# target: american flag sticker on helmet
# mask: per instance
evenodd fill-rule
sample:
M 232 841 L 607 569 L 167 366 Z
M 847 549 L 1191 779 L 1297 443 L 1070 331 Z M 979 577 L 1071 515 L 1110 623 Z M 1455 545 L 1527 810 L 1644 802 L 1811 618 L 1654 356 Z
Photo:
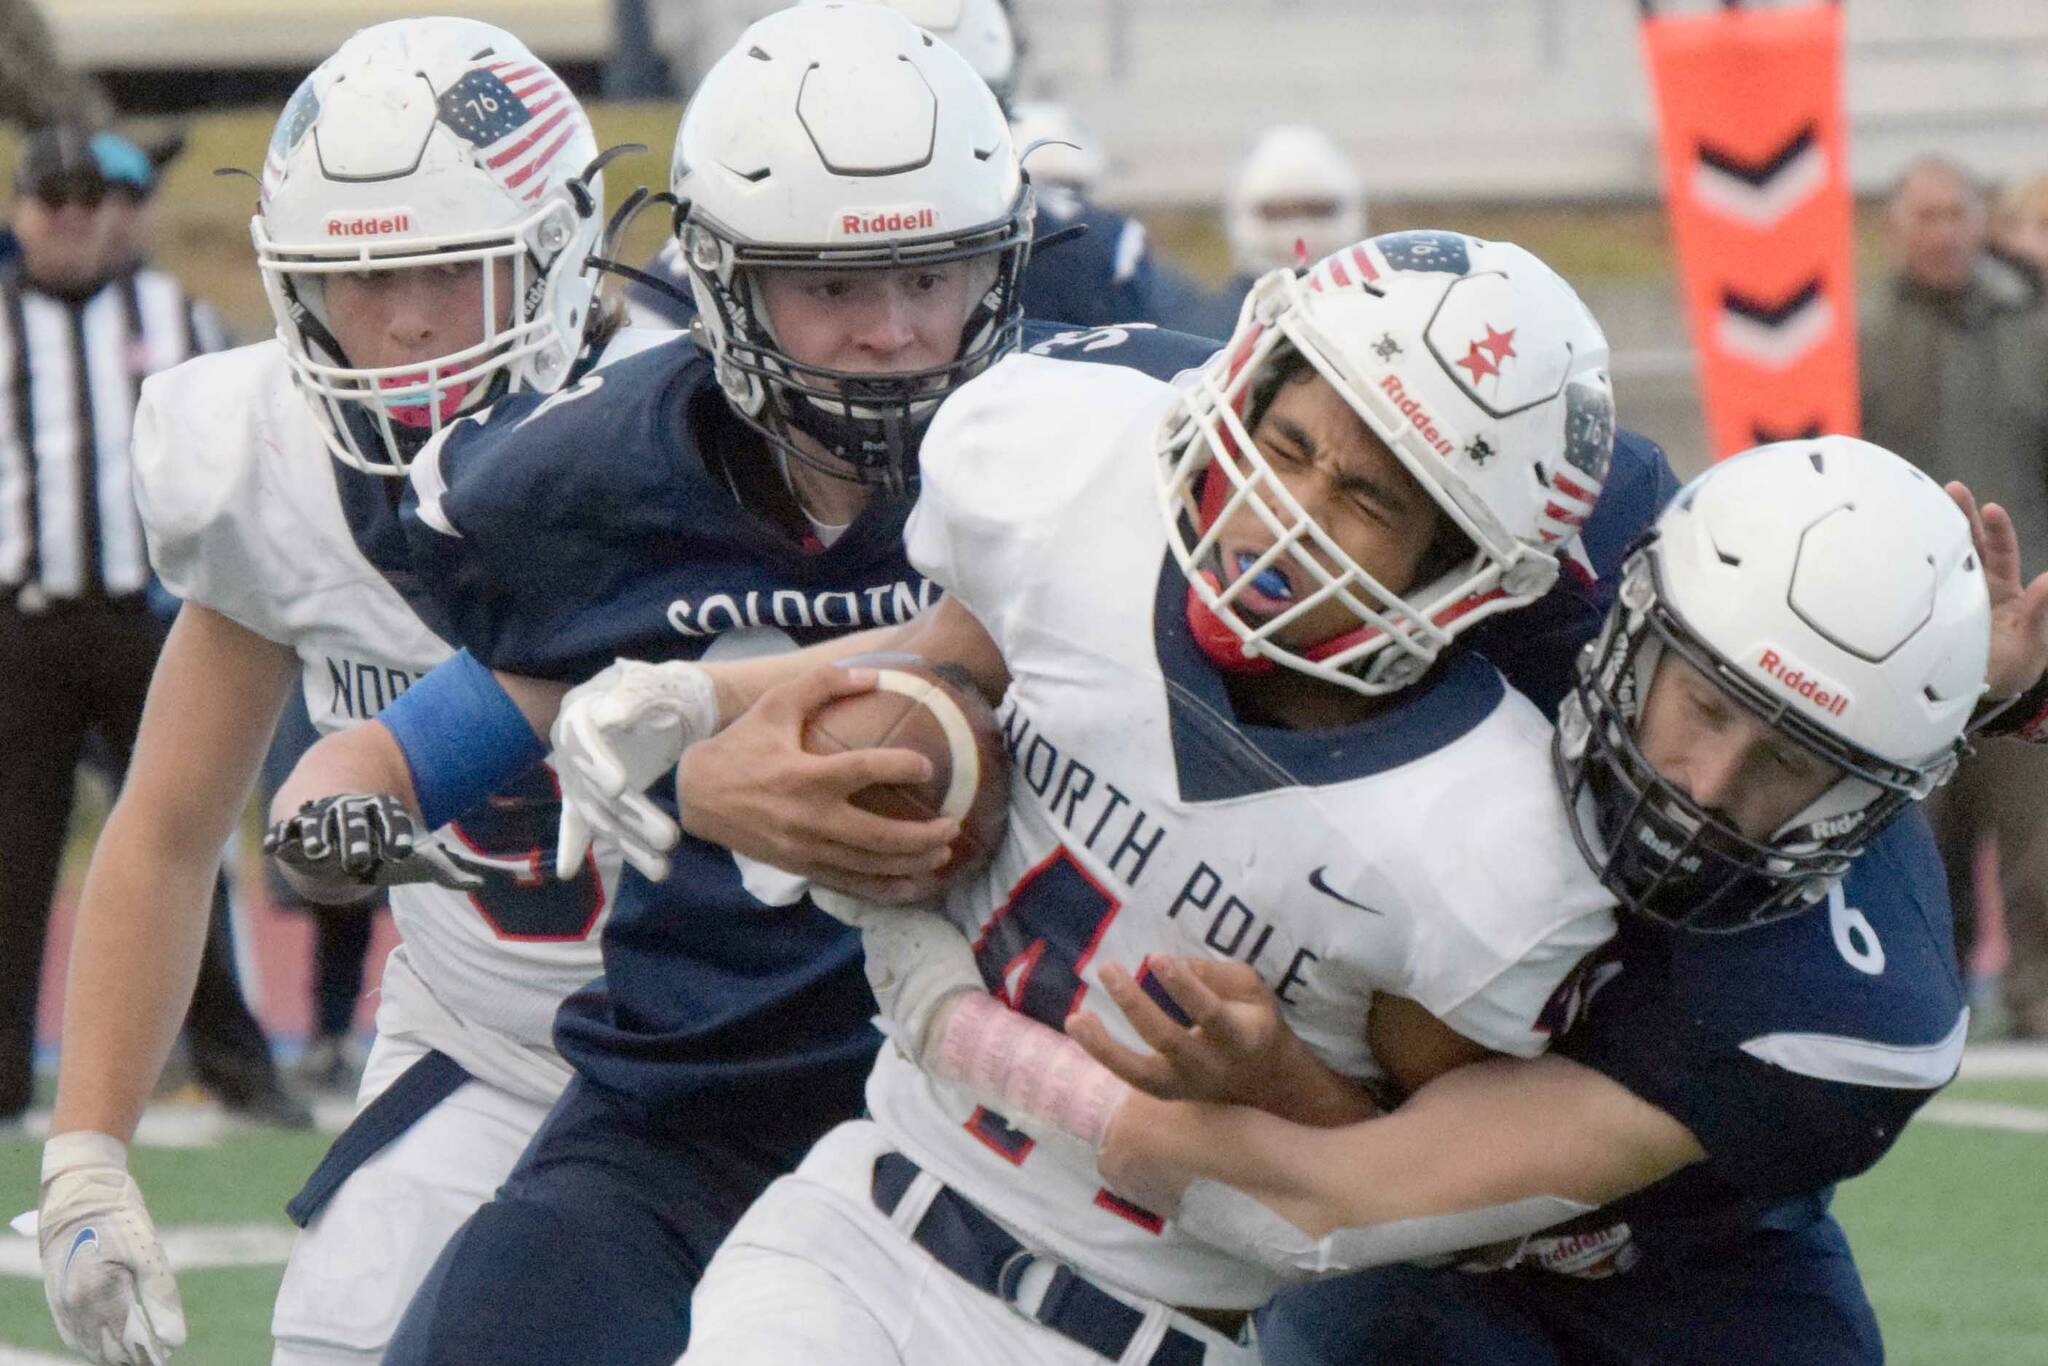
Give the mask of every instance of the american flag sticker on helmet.
M 566 89 L 544 64 L 530 60 L 498 62 L 468 72 L 438 98 L 440 121 L 477 148 L 479 159 L 507 189 L 528 201 L 539 199 L 546 185 L 541 174 L 577 132 L 580 122 Z
M 1615 410 L 1611 393 L 1603 388 L 1576 381 L 1567 386 L 1566 399 L 1565 459 L 1590 481 L 1595 491 L 1605 482 L 1611 460 L 1615 429 Z
M 262 175 L 259 183 L 261 194 L 267 198 L 284 174 L 289 155 L 318 116 L 321 105 L 310 77 L 300 85 L 279 120 L 268 148 Z

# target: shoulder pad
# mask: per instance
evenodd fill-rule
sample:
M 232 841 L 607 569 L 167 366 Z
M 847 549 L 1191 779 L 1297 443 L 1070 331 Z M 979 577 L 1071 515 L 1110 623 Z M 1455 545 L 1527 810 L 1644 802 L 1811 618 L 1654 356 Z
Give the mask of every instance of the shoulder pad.
M 170 592 L 182 599 L 198 601 L 257 630 L 261 626 L 266 549 L 265 488 L 273 482 L 260 477 L 265 453 L 289 438 L 274 428 L 295 419 L 310 427 L 314 419 L 292 386 L 280 346 L 267 342 L 197 357 L 145 379 L 134 422 L 132 441 L 133 482 L 153 567 Z M 315 436 L 306 443 L 319 454 L 323 465 L 310 473 L 324 477 L 326 456 Z

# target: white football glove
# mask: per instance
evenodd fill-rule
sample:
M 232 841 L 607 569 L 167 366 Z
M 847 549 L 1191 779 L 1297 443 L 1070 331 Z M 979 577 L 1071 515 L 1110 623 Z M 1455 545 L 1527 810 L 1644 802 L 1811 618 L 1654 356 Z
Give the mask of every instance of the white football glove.
M 173 1349 L 185 1344 L 187 1331 L 177 1287 L 137 1185 L 126 1170 L 126 1145 L 102 1133 L 79 1131 L 53 1135 L 44 1146 L 38 1232 L 47 1300 L 65 1345 L 101 1366 L 165 1366 Z
M 667 877 L 668 855 L 680 837 L 679 825 L 644 794 L 648 787 L 676 767 L 686 747 L 716 732 L 719 711 L 714 683 L 700 667 L 676 660 L 658 665 L 621 659 L 565 695 L 551 732 L 552 759 L 561 784 L 562 812 L 556 860 L 557 877 L 571 878 L 581 866 L 594 834 L 615 841 L 627 860 L 652 881 Z

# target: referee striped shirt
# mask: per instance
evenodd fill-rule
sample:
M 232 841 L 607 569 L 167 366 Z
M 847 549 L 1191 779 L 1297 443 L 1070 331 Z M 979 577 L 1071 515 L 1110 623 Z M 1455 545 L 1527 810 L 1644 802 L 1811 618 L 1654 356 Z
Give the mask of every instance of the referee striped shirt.
M 22 279 L 17 265 L 0 272 L 0 595 L 23 601 L 129 596 L 144 590 L 150 573 L 140 519 L 131 485 L 130 436 L 141 385 L 146 376 L 227 344 L 214 310 L 189 298 L 173 277 L 147 267 L 125 272 L 82 300 L 45 293 Z

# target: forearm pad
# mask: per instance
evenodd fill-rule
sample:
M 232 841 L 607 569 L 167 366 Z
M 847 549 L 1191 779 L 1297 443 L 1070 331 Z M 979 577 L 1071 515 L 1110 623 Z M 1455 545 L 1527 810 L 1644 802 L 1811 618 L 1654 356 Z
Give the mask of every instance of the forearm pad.
M 824 911 L 861 930 L 866 973 L 895 1046 L 924 1070 L 966 1090 L 1028 1133 L 1059 1132 L 1098 1148 L 1129 1088 L 1064 1034 L 1009 1007 L 986 991 L 966 938 L 954 925 L 931 911 L 869 906 L 821 888 L 813 898 Z
M 1030 1133 L 1033 1121 L 1099 1149 L 1112 1119 L 1129 1092 L 1129 1086 L 1086 1054 L 1073 1040 L 983 992 L 959 993 L 947 999 L 935 1018 L 921 1061 L 932 1074 L 960 1085 Z
M 1199 1178 L 1187 1187 L 1174 1218 L 1184 1231 L 1291 1280 L 1304 1281 L 1389 1264 L 1438 1258 L 1506 1240 L 1518 1240 L 1589 1212 L 1594 1206 L 1555 1195 L 1530 1196 L 1505 1205 L 1397 1220 L 1370 1226 L 1339 1229 L 1315 1239 L 1260 1201 L 1231 1186 Z

